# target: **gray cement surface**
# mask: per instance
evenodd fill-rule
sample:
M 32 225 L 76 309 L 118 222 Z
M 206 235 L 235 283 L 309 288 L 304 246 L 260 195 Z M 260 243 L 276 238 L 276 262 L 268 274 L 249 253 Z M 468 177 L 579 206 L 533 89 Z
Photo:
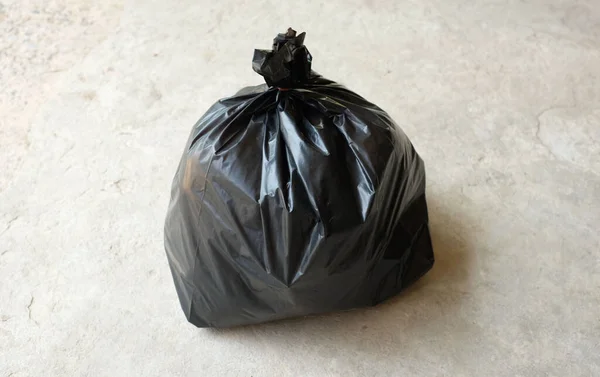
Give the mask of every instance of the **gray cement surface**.
M 600 376 L 600 3 L 596 1 L 531 0 L 321 1 L 63 0 L 0 0 L 0 376 L 429 376 Z M 162 244 L 162 229 L 172 177 L 191 126 L 216 99 L 233 94 L 240 87 L 263 82 L 250 68 L 253 48 L 269 48 L 274 34 L 290 26 L 307 32 L 306 43 L 314 57 L 314 70 L 342 83 L 388 111 L 410 137 L 427 165 L 431 228 L 438 263 L 430 273 L 406 293 L 378 307 L 229 330 L 199 330 L 186 323 L 177 301 Z

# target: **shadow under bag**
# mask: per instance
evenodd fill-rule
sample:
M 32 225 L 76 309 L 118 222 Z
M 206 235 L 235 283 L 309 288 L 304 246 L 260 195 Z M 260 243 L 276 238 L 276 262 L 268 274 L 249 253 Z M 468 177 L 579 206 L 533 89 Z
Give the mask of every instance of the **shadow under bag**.
M 272 50 L 255 50 L 252 68 L 265 78 L 267 84 L 243 89 L 233 97 L 223 99 L 214 104 L 193 128 L 174 178 L 165 227 L 165 248 L 180 303 L 188 321 L 199 327 L 227 327 L 374 305 L 398 293 L 433 267 L 434 259 L 428 226 L 424 164 L 407 137 L 382 109 L 342 86 L 311 71 L 312 57 L 303 44 L 305 33 L 298 35 L 291 29 L 275 38 Z

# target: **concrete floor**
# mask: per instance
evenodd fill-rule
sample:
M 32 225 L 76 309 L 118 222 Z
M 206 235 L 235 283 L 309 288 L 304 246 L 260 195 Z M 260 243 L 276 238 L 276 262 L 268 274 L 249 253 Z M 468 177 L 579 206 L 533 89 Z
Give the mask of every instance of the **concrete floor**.
M 600 376 L 600 5 L 597 1 L 517 0 L 332 1 L 62 0 L 0 0 L 0 376 L 305 376 Z M 199 330 L 186 323 L 177 301 L 162 244 L 162 228 L 173 174 L 190 128 L 214 100 L 234 93 L 239 87 L 263 82 L 250 68 L 253 48 L 269 48 L 274 34 L 290 26 L 307 32 L 306 43 L 314 57 L 314 70 L 340 82 L 386 109 L 406 131 L 427 164 L 431 225 L 438 264 L 414 288 L 380 307 L 229 330 Z

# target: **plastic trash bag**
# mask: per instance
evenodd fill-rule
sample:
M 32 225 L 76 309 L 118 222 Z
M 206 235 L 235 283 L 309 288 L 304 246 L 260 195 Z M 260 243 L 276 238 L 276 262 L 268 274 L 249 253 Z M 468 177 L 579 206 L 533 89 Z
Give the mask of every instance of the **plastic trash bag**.
M 303 44 L 305 33 L 298 35 L 291 29 L 275 38 L 272 50 L 255 50 L 253 68 L 268 84 L 244 89 L 234 96 L 217 101 L 193 128 L 174 179 L 165 227 L 165 248 L 180 303 L 188 321 L 199 327 L 226 327 L 374 305 L 398 293 L 430 269 L 434 261 L 428 226 L 424 164 L 407 137 L 383 110 L 335 82 L 328 80 L 311 70 L 312 57 Z

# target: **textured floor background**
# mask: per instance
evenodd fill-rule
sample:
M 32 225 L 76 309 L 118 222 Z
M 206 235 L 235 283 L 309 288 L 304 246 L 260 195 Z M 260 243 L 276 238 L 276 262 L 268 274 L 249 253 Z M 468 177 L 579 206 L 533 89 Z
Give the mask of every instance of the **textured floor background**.
M 600 2 L 592 0 L 479 1 L 453 0 L 399 1 L 305 1 L 301 2 L 156 0 L 0 0 L 0 376 L 428 376 L 600 376 Z M 275 33 L 290 26 L 307 31 L 306 43 L 314 57 L 314 70 L 341 82 L 387 110 L 407 132 L 427 164 L 431 224 L 438 263 L 426 277 L 404 295 L 376 308 L 223 331 L 198 330 L 187 324 L 179 308 L 162 246 L 162 228 L 172 176 L 191 126 L 215 99 L 234 93 L 241 86 L 263 82 L 251 69 L 252 48 L 268 48 Z

